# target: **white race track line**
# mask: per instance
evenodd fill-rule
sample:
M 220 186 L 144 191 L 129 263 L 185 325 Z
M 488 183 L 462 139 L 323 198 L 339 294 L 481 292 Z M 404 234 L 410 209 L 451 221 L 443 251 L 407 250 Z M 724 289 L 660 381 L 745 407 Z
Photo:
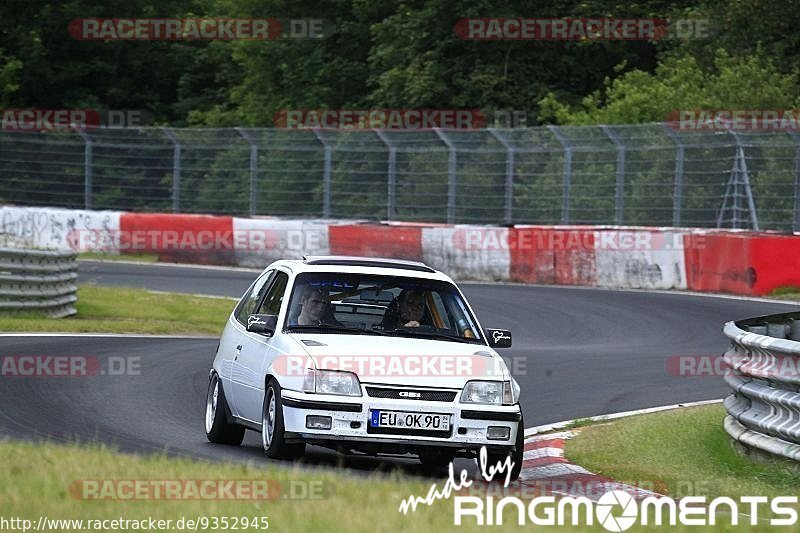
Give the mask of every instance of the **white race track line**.
M 183 268 L 199 269 L 223 271 L 236 271 L 257 273 L 264 270 L 260 269 L 234 266 L 202 265 L 184 263 L 158 262 L 150 262 L 127 260 L 84 259 L 78 258 L 78 263 L 91 263 L 114 264 L 154 267 Z
M 217 340 L 219 336 L 201 335 L 169 335 L 157 334 L 153 335 L 143 334 L 125 334 L 103 333 L 80 333 L 58 332 L 27 332 L 23 333 L 0 333 L 0 338 L 5 337 L 77 337 L 100 338 L 132 338 L 155 339 L 185 339 L 208 340 L 210 339 Z

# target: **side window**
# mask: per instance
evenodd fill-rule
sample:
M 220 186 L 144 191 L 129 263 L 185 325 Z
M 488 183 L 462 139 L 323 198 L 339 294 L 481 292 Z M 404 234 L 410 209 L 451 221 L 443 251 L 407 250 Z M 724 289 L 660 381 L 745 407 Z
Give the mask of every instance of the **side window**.
M 275 271 L 272 270 L 267 272 L 259 278 L 256 281 L 251 287 L 247 295 L 243 298 L 238 307 L 235 314 L 237 320 L 244 325 L 247 324 L 247 319 L 250 314 L 254 314 L 259 301 L 269 286 L 269 281 L 274 277 Z
M 286 290 L 289 278 L 286 273 L 279 271 L 275 274 L 275 278 L 258 312 L 260 314 L 278 315 Z

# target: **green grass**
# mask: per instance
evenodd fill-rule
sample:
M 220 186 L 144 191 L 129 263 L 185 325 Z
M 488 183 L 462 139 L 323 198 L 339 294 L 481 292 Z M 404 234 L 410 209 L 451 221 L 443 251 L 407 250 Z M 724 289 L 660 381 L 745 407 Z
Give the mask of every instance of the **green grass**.
M 792 286 L 782 286 L 775 289 L 769 293 L 768 297 L 783 300 L 800 300 L 800 287 Z
M 462 526 L 454 526 L 454 495 L 404 515 L 399 512 L 400 502 L 412 495 L 425 497 L 434 481 L 441 490 L 444 480 L 419 479 L 397 472 L 381 475 L 354 476 L 346 471 L 329 468 L 312 468 L 254 458 L 249 464 L 213 463 L 155 454 L 141 456 L 122 454 L 104 445 L 42 444 L 0 441 L 0 518 L 19 517 L 37 523 L 39 518 L 84 520 L 141 519 L 170 520 L 204 517 L 246 517 L 251 521 L 265 516 L 272 531 L 355 533 L 409 531 L 487 531 L 468 517 Z M 706 426 L 720 418 L 713 409 L 701 408 L 693 412 L 663 413 L 587 427 L 567 446 L 570 459 L 615 477 L 660 475 L 664 479 L 699 479 L 704 476 L 719 476 L 723 495 L 796 495 L 798 481 L 790 475 L 765 467 L 753 467 L 730 451 Z M 138 500 L 82 497 L 80 488 L 85 480 L 118 486 L 119 480 L 185 483 L 195 481 L 266 480 L 273 499 L 187 499 L 143 498 Z M 720 517 L 718 527 L 662 526 L 663 531 L 760 531 L 768 529 L 768 524 L 731 526 L 727 518 Z M 491 530 L 538 531 L 556 528 L 533 526 L 529 520 L 520 528 L 513 506 L 504 511 L 505 525 Z M 606 531 L 595 522 L 594 526 L 558 527 L 559 531 Z M 612 468 L 601 468 L 590 461 L 602 458 Z M 653 528 L 636 525 L 629 532 L 649 531 Z M 621 448 L 633 437 L 636 444 L 628 449 Z M 676 425 L 690 428 L 687 432 L 676 431 Z M 63 525 L 59 531 L 78 530 Z M 686 437 L 675 439 L 675 435 L 686 432 Z M 653 444 L 653 438 L 659 438 L 662 445 Z M 682 421 L 669 419 L 680 414 Z M 738 485 L 726 485 L 735 479 Z
M 724 495 L 735 498 L 742 495 L 777 496 L 796 495 L 800 489 L 800 477 L 791 471 L 788 464 L 779 461 L 757 462 L 737 452 L 723 428 L 724 408 L 720 405 L 710 405 L 626 418 L 611 422 L 583 428 L 577 437 L 566 442 L 566 454 L 570 461 L 615 480 L 635 483 L 645 488 L 651 488 L 673 497 L 697 495 L 711 498 Z
M 234 299 L 204 297 L 167 293 L 156 293 L 142 289 L 120 288 L 85 285 L 78 289 L 77 315 L 60 319 L 47 319 L 36 313 L 18 313 L 11 315 L 0 315 L 0 330 L 8 332 L 81 332 L 106 333 L 219 335 L 234 305 Z
M 467 517 L 462 525 L 454 526 L 454 495 L 405 514 L 399 512 L 400 503 L 411 495 L 425 497 L 434 482 L 440 490 L 445 480 L 420 479 L 396 472 L 383 475 L 354 476 L 341 470 L 304 468 L 255 458 L 251 464 L 212 463 L 157 455 L 140 456 L 121 454 L 103 445 L 41 444 L 0 441 L 0 518 L 15 517 L 30 520 L 35 528 L 39 518 L 83 520 L 142 519 L 173 520 L 170 531 L 177 531 L 174 522 L 182 518 L 212 517 L 233 519 L 244 517 L 251 521 L 266 517 L 271 531 L 352 533 L 371 532 L 518 531 L 607 531 L 595 521 L 593 526 L 534 526 L 529 519 L 520 527 L 513 506 L 505 508 L 503 526 L 477 526 L 474 517 Z M 184 483 L 201 480 L 224 482 L 230 480 L 265 480 L 273 497 L 265 500 L 245 499 L 183 499 L 143 498 L 138 500 L 105 498 L 85 499 L 80 488 L 86 480 L 118 487 L 120 481 L 176 481 Z M 708 529 L 678 525 L 662 527 L 664 531 L 693 532 Z M 733 527 L 728 525 L 711 529 L 730 531 L 753 530 L 745 526 Z M 629 532 L 650 531 L 647 527 L 635 525 Z M 78 531 L 74 526 L 61 526 L 57 531 Z M 239 526 L 240 531 L 265 531 Z M 567 525 L 571 522 L 572 512 L 566 512 Z M 585 515 L 581 514 L 580 523 L 585 524 Z
M 157 254 L 141 253 L 134 253 L 116 254 L 97 252 L 83 252 L 78 255 L 78 259 L 93 260 L 129 261 L 149 263 L 159 262 L 159 257 Z
M 452 503 L 440 501 L 403 516 L 398 511 L 399 503 L 410 495 L 425 495 L 432 482 L 404 478 L 399 475 L 362 477 L 344 475 L 338 471 L 302 469 L 256 459 L 252 465 L 232 465 L 171 458 L 159 455 L 135 456 L 116 453 L 106 447 L 0 442 L 0 517 L 24 517 L 36 523 L 39 517 L 70 519 L 152 518 L 177 520 L 181 517 L 268 517 L 270 531 L 351 532 L 442 531 L 453 528 Z M 70 486 L 80 480 L 251 480 L 268 480 L 269 488 L 281 484 L 278 499 L 259 500 L 153 500 L 126 501 L 105 499 L 85 500 L 71 492 Z M 298 497 L 311 491 L 318 497 L 307 499 Z M 286 499 L 281 496 L 292 493 L 297 497 Z M 466 532 L 478 528 L 463 527 Z

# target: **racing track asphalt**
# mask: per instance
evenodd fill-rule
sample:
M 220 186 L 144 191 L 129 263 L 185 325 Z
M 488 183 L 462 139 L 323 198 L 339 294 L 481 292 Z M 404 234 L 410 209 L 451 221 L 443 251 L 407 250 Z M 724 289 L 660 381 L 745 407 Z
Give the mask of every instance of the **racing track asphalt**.
M 728 320 L 792 310 L 785 304 L 682 294 L 536 286 L 463 283 L 462 287 L 484 326 L 511 329 L 515 347 L 499 352 L 508 358 L 522 389 L 521 401 L 527 427 L 563 420 L 669 404 L 719 398 L 728 392 L 721 378 L 672 376 L 665 369 L 669 355 L 719 355 L 727 344 L 720 327 Z M 264 461 L 258 435 L 249 431 L 244 446 L 236 448 L 208 444 L 203 433 L 203 414 L 208 371 L 218 341 L 212 339 L 59 336 L 0 336 L 0 355 L 83 355 L 100 357 L 141 357 L 141 375 L 73 378 L 0 378 L 0 434 L 16 438 L 90 441 L 95 440 L 111 443 L 126 451 L 166 451 L 178 455 L 217 460 Z M 238 297 L 255 277 L 255 271 L 84 261 L 80 264 L 79 283 L 140 287 L 156 290 Z M 411 460 L 385 461 L 368 458 L 343 458 L 320 448 L 310 448 L 308 463 L 326 465 L 342 463 L 356 472 L 418 463 Z

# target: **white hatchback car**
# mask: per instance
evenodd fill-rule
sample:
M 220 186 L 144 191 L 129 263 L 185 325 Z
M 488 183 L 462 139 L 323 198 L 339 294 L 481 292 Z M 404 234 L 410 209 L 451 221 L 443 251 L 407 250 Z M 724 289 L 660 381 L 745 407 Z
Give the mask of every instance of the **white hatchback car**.
M 482 329 L 464 296 L 449 277 L 421 263 L 389 259 L 329 256 L 277 261 L 264 270 L 235 307 L 224 330 L 210 374 L 204 425 L 210 442 L 240 445 L 246 428 L 261 432 L 264 452 L 272 458 L 299 458 L 308 444 L 330 447 L 344 453 L 417 455 L 425 466 L 445 467 L 454 457 L 476 457 L 485 445 L 489 465 L 510 455 L 515 464 L 511 477 L 517 479 L 522 463 L 524 425 L 519 402 L 519 386 L 494 348 L 510 347 L 512 338 L 507 330 Z

